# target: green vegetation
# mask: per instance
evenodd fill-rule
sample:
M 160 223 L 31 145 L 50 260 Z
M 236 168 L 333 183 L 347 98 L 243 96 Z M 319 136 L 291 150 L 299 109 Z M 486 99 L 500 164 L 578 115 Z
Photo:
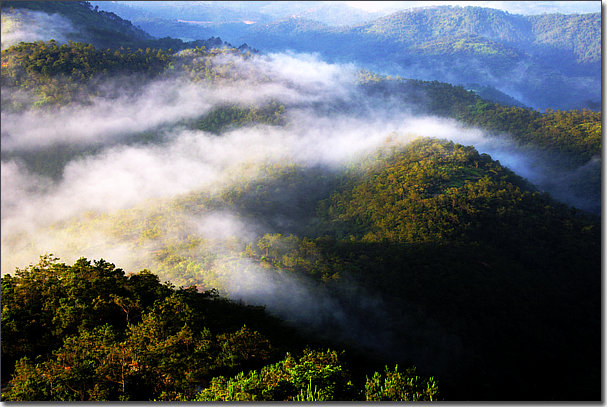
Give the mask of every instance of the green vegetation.
M 217 56 L 229 54 L 247 58 L 236 50 L 207 50 L 203 47 L 182 52 L 176 57 L 165 51 L 155 49 L 115 51 L 95 49 L 91 44 L 74 43 L 59 45 L 53 41 L 16 45 L 2 52 L 2 87 L 36 91 L 35 106 L 51 106 L 68 104 L 85 93 L 89 98 L 101 91 L 84 87 L 83 83 L 95 83 L 111 76 L 133 72 L 148 78 L 175 71 L 183 72 L 193 81 L 201 80 L 214 82 L 239 80 L 238 72 L 232 64 L 216 64 Z M 411 80 L 391 80 L 379 77 L 373 78 L 368 73 L 362 78 L 364 88 L 370 95 L 385 94 L 398 94 L 404 102 L 419 107 L 428 113 L 455 118 L 467 124 L 480 127 L 489 131 L 509 134 L 522 145 L 529 145 L 553 152 L 561 153 L 574 160 L 573 164 L 578 165 L 601 153 L 601 113 L 587 110 L 555 111 L 549 110 L 543 114 L 531 109 L 487 102 L 464 88 L 434 81 L 430 82 Z M 232 107 L 222 108 L 199 120 L 194 126 L 201 129 L 217 132 L 229 123 L 240 124 L 254 122 L 277 124 L 282 122 L 280 117 L 285 108 L 274 101 L 264 107 L 258 108 L 253 106 L 248 108 Z M 2 98 L 5 109 L 17 109 L 25 107 L 19 98 Z M 251 79 L 263 81 L 268 80 L 262 73 Z
M 420 79 L 462 84 L 476 83 L 497 88 L 535 108 L 574 109 L 589 108 L 600 111 L 600 93 L 601 13 L 581 14 L 554 14 L 539 16 L 524 16 L 490 8 L 446 6 L 412 8 L 351 27 L 329 27 L 297 17 L 269 24 L 257 24 L 240 28 L 239 38 L 247 38 L 247 42 L 257 48 L 270 51 L 292 50 L 319 53 L 326 61 L 354 61 L 369 70 L 399 69 L 395 73 Z M 230 35 L 229 28 L 224 28 L 213 27 L 215 35 Z
M 397 94 L 404 107 L 412 108 L 415 113 L 429 114 L 452 118 L 465 125 L 482 129 L 493 137 L 511 142 L 519 148 L 527 150 L 536 156 L 538 160 L 544 163 L 546 174 L 562 174 L 564 170 L 570 172 L 566 179 L 555 178 L 551 186 L 544 186 L 548 192 L 558 194 L 560 189 L 566 188 L 568 197 L 576 197 L 576 204 L 586 210 L 598 214 L 600 210 L 601 172 L 600 165 L 602 145 L 602 113 L 585 109 L 579 110 L 563 111 L 548 109 L 543 113 L 532 109 L 489 102 L 462 87 L 436 82 L 382 78 L 368 74 L 361 75 L 361 87 L 371 96 L 382 98 L 390 98 Z
M 90 212 L 44 229 L 44 238 L 58 237 L 77 253 L 93 250 L 102 237 L 129 252 L 139 273 L 127 274 L 107 261 L 79 259 L 71 266 L 45 255 L 39 263 L 2 276 L 2 399 L 12 400 L 315 401 L 550 400 L 599 400 L 601 371 L 601 225 L 597 217 L 560 203 L 474 147 L 426 137 L 401 145 L 395 133 L 382 147 L 345 167 L 329 168 L 284 162 L 245 163 L 228 171 L 226 183 L 108 213 Z M 2 52 L 2 70 L 3 112 L 37 109 L 50 113 L 71 103 L 89 103 L 93 96 L 114 97 L 98 84 L 115 75 L 139 76 L 125 91 L 135 91 L 148 79 L 185 79 L 218 88 L 246 79 L 256 83 L 273 81 L 267 73 L 237 69 L 250 55 L 234 49 L 191 48 L 175 54 L 161 49 L 101 49 L 82 43 L 59 44 L 53 41 L 16 45 Z M 481 127 L 494 137 L 509 135 L 520 145 L 558 156 L 563 168 L 579 168 L 601 153 L 601 112 L 536 110 L 490 103 L 462 87 L 442 83 L 385 78 L 364 71 L 359 86 L 369 98 L 398 100 L 415 112 L 456 119 L 465 125 Z M 174 125 L 202 130 L 220 137 L 234 127 L 261 125 L 287 126 L 288 105 L 276 98 L 255 105 L 226 104 Z M 38 172 L 60 178 L 63 167 L 74 158 L 99 152 L 101 148 L 56 145 L 41 151 L 3 153 L 2 158 L 19 158 Z M 233 292 L 253 292 L 260 288 L 269 310 L 279 314 L 288 305 L 310 304 L 314 322 L 287 313 L 283 322 L 264 309 L 228 299 Z M 457 46 L 462 54 L 508 54 L 509 49 L 467 34 L 453 44 L 432 43 L 433 48 Z M 125 143 L 163 143 L 160 130 L 125 136 Z M 219 232 L 204 233 L 204 219 L 227 214 L 236 226 L 220 223 Z M 444 31 L 473 24 L 459 18 L 445 21 Z M 17 97 L 19 92 L 35 92 L 30 105 Z M 596 185 L 586 179 L 585 188 L 596 193 Z M 297 289 L 282 291 L 284 282 Z M 503 28 L 496 13 L 494 26 Z
M 601 112 L 596 112 L 585 109 L 566 111 L 547 109 L 544 114 L 532 109 L 489 102 L 462 87 L 444 83 L 413 80 L 391 79 L 363 72 L 361 76 L 362 87 L 372 96 L 398 94 L 404 104 L 413 106 L 419 112 L 454 118 L 468 125 L 478 127 L 495 134 L 508 134 L 520 145 L 534 147 L 552 154 L 562 154 L 566 161 L 558 163 L 573 167 L 586 162 L 592 158 L 601 154 Z
M 600 21 L 600 13 L 593 13 L 591 14 L 578 14 L 570 15 L 554 14 L 529 16 L 533 31 L 537 38 L 536 42 L 542 45 L 546 45 L 551 48 L 553 52 L 557 50 L 565 50 L 575 55 L 577 62 L 585 64 L 594 63 L 601 60 L 600 49 L 600 38 L 598 21 Z M 549 54 L 545 50 L 544 53 Z
M 2 277 L 3 377 L 12 377 L 2 395 L 3 401 L 176 400 L 293 400 L 302 395 L 307 386 L 314 385 L 314 400 L 355 400 L 365 396 L 352 383 L 353 378 L 336 352 L 305 349 L 297 360 L 289 353 L 278 362 L 276 356 L 300 346 L 304 341 L 260 308 L 240 305 L 219 297 L 214 291 L 199 292 L 195 287 L 176 289 L 168 283 L 161 284 L 157 276 L 145 270 L 126 276 L 123 271 L 102 260 L 93 262 L 82 258 L 70 267 L 49 256 L 43 256 L 39 263 Z M 412 368 L 397 382 L 391 381 L 390 400 L 436 399 L 437 387 L 433 378 L 420 379 Z
M 253 124 L 260 124 L 281 125 L 285 124 L 284 116 L 285 106 L 276 101 L 273 101 L 262 107 L 253 106 L 243 107 L 234 105 L 218 107 L 214 109 L 209 113 L 190 124 L 191 127 L 216 134 L 219 134 L 227 130 Z
M 186 42 L 179 39 L 169 37 L 159 38 L 154 38 L 140 28 L 133 25 L 130 21 L 123 19 L 114 13 L 104 11 L 92 6 L 88 1 L 3 1 L 2 6 L 5 13 L 9 19 L 13 11 L 28 11 L 41 12 L 51 15 L 58 14 L 63 16 L 69 20 L 75 28 L 74 32 L 67 33 L 68 40 L 90 43 L 99 48 L 106 49 L 130 48 L 134 49 L 141 48 L 181 49 L 198 46 L 206 46 L 215 44 L 215 39 Z M 219 47 L 223 42 L 219 41 Z
M 445 397 L 462 398 L 530 399 L 579 397 L 566 395 L 568 386 L 593 392 L 599 381 L 598 344 L 600 242 L 598 223 L 559 204 L 548 197 L 529 190 L 524 181 L 473 149 L 442 142 L 423 140 L 377 161 L 361 174 L 355 171 L 350 181 L 318 207 L 327 219 L 321 227 L 328 236 L 311 240 L 275 235 L 263 236 L 252 256 L 279 269 L 306 273 L 313 278 L 320 279 L 338 292 L 343 281 L 357 281 L 360 286 L 382 294 L 391 313 L 414 318 L 415 322 L 402 326 L 395 320 L 388 321 L 389 329 L 405 338 L 424 337 L 422 326 L 434 320 L 448 332 L 457 335 L 463 346 L 472 349 L 470 368 L 461 367 L 455 376 L 440 377 Z M 581 336 L 564 328 L 571 323 L 586 332 Z M 357 298 L 341 293 L 342 303 L 356 304 Z M 585 380 L 564 372 L 581 370 L 588 374 Z M 431 335 L 421 340 L 431 348 L 437 339 Z M 416 317 L 411 316 L 411 307 L 419 312 Z
M 600 378 L 599 348 L 600 328 L 600 224 L 593 218 L 558 203 L 546 195 L 535 192 L 526 181 L 473 148 L 439 140 L 421 139 L 407 145 L 389 144 L 342 174 L 291 166 L 267 166 L 246 182 L 211 194 L 195 192 L 174 201 L 88 218 L 71 226 L 80 239 L 90 233 L 106 233 L 118 244 L 129 244 L 133 252 L 143 250 L 150 255 L 140 258 L 140 267 L 157 270 L 162 277 L 179 284 L 215 287 L 227 295 L 233 271 L 256 274 L 265 269 L 266 284 L 280 284 L 286 276 L 310 288 L 313 293 L 330 295 L 354 323 L 365 320 L 358 335 L 393 335 L 401 340 L 383 347 L 394 356 L 385 363 L 405 365 L 425 355 L 424 370 L 435 371 L 441 382 L 441 397 L 448 399 L 532 399 L 595 398 Z M 320 384 L 308 377 L 296 383 L 276 358 L 271 363 L 236 376 L 223 374 L 209 382 L 210 389 L 198 395 L 206 399 L 270 399 L 279 393 L 268 392 L 269 378 L 280 374 L 289 385 L 279 388 L 285 398 L 323 398 Z M 234 231 L 221 238 L 200 235 L 188 225 L 189 216 L 212 216 L 217 209 L 234 211 L 241 220 L 264 221 L 264 231 L 250 241 Z M 405 397 L 431 397 L 432 382 L 406 380 L 393 372 L 367 383 L 369 399 L 388 398 L 400 393 L 392 387 L 403 382 L 414 389 Z M 368 292 L 383 297 L 381 318 L 361 300 L 360 288 Z M 311 331 L 339 337 L 340 326 L 329 317 Z M 255 281 L 241 281 L 238 289 L 255 291 Z M 457 365 L 455 369 L 439 370 L 440 361 Z M 452 336 L 458 347 L 441 343 Z M 338 400 L 344 393 L 330 393 Z M 317 185 L 316 195 L 307 194 Z M 567 329 L 574 325 L 584 332 Z M 364 385 L 353 379 L 355 388 Z
M 157 76 L 169 65 L 172 53 L 161 50 L 146 49 L 114 51 L 97 49 L 89 44 L 71 42 L 67 44 L 60 45 L 53 40 L 46 42 L 22 43 L 2 51 L 2 78 L 1 82 L 3 89 L 29 91 L 34 93 L 35 100 L 32 104 L 36 107 L 67 105 L 75 101 L 84 102 L 97 95 L 103 90 L 93 84 L 120 75 L 128 75 L 137 71 L 140 81 Z M 3 97 L 3 110 L 18 110 L 28 107 L 19 98 Z
M 3 109 L 19 111 L 29 107 L 18 94 L 21 90 L 34 93 L 33 106 L 38 108 L 65 106 L 75 101 L 86 103 L 94 96 L 114 97 L 129 91 L 134 94 L 147 81 L 153 78 L 173 78 L 177 75 L 184 75 L 193 82 L 202 81 L 213 83 L 238 80 L 238 70 L 231 61 L 218 63 L 219 57 L 229 55 L 239 58 L 246 58 L 250 55 L 231 48 L 207 50 L 204 46 L 186 50 L 174 55 L 172 50 L 155 49 L 149 48 L 132 50 L 123 48 L 116 50 L 95 48 L 92 44 L 70 42 L 60 46 L 54 39 L 47 42 L 21 43 L 2 51 L 2 72 L 1 83 L 3 88 L 12 91 L 2 98 Z M 130 78 L 119 89 L 103 86 L 108 79 L 115 79 L 122 76 Z M 235 112 L 242 122 L 245 118 L 243 112 Z M 277 106 L 272 105 L 271 109 L 280 110 Z
M 368 401 L 396 401 L 400 400 L 407 401 L 435 401 L 438 393 L 437 385 L 432 378 L 428 379 L 424 379 L 416 375 L 416 368 L 407 369 L 404 373 L 398 371 L 398 364 L 392 372 L 387 366 L 383 375 L 376 372 L 372 378 L 367 380 L 365 388 L 366 397 Z
M 152 37 L 129 22 L 112 13 L 96 10 L 87 1 L 55 1 L 51 2 L 31 1 L 3 1 L 3 12 L 14 10 L 27 10 L 43 12 L 49 14 L 60 14 L 69 19 L 75 27 L 76 32 L 71 33 L 72 40 L 87 40 L 98 47 L 105 48 L 110 47 L 114 48 L 125 47 L 140 47 L 147 42 L 152 42 Z
M 365 26 L 368 31 L 374 33 L 379 32 L 385 36 L 397 38 L 400 42 L 419 44 L 428 41 L 432 41 L 442 37 L 456 38 L 456 42 L 459 37 L 482 32 L 485 37 L 494 38 L 504 41 L 511 42 L 519 40 L 528 33 L 520 26 L 525 25 L 519 16 L 513 16 L 503 11 L 489 8 L 471 7 L 442 7 L 427 7 L 398 12 L 377 20 Z

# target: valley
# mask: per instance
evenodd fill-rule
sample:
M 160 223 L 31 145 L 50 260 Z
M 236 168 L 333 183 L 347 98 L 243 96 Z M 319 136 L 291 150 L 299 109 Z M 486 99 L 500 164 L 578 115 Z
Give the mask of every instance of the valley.
M 298 17 L 278 23 L 259 10 L 242 11 L 238 18 L 266 22 L 232 30 L 232 37 L 202 27 L 192 39 L 177 33 L 160 39 L 118 16 L 132 6 L 118 2 L 2 2 L 2 19 L 11 19 L 11 36 L 34 40 L 2 45 L 2 241 L 2 400 L 256 401 L 527 401 L 598 400 L 601 396 L 601 193 L 602 141 L 600 96 L 587 91 L 598 83 L 595 14 L 557 16 L 519 16 L 492 9 L 444 7 L 402 11 L 364 23 L 362 13 L 351 13 L 351 26 L 329 26 L 328 22 L 301 23 Z M 498 81 L 484 80 L 470 63 L 470 77 L 439 76 L 444 55 L 466 62 L 472 54 Z M 24 18 L 42 25 L 67 18 L 73 27 L 52 38 L 24 32 Z M 519 56 L 537 73 L 537 57 L 552 71 L 517 82 L 505 67 L 520 63 Z M 233 24 L 233 13 L 202 4 L 192 20 Z M 391 51 L 396 46 L 415 51 L 413 65 Z M 423 27 L 437 27 L 429 43 L 414 40 Z M 495 24 L 493 34 L 473 35 L 488 17 Z M 560 46 L 561 33 L 581 21 L 589 28 L 572 32 Z M 562 87 L 576 72 L 588 85 Z M 426 76 L 411 67 L 418 65 L 437 69 Z M 547 93 L 549 88 L 561 89 L 571 97 Z M 571 55 L 555 50 L 572 46 Z M 437 23 L 420 24 L 421 16 Z

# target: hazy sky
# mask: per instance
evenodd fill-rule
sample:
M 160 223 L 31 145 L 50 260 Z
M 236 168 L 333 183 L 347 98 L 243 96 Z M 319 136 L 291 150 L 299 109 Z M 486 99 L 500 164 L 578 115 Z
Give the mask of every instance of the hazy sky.
M 444 5 L 477 6 L 501 9 L 511 13 L 520 14 L 565 13 L 578 13 L 601 12 L 601 1 L 346 1 L 348 5 L 370 11 L 378 11 L 402 9 L 417 7 Z

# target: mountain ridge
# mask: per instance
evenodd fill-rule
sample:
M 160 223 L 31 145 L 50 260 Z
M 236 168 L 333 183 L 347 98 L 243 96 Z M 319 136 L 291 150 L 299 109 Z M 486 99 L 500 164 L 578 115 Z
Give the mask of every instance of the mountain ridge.
M 275 51 L 287 47 L 296 51 L 311 52 L 317 51 L 326 58 L 337 61 L 352 59 L 381 73 L 394 74 L 424 80 L 436 80 L 458 84 L 477 83 L 494 87 L 528 105 L 542 109 L 550 107 L 564 109 L 595 106 L 600 98 L 600 14 L 571 15 L 523 16 L 487 8 L 438 6 L 419 10 L 401 11 L 355 27 L 336 27 L 320 30 L 310 29 L 310 25 L 299 19 L 300 24 L 285 26 L 282 32 L 276 32 L 277 27 L 265 30 L 258 28 L 248 30 L 249 34 L 240 34 L 255 47 Z M 376 49 L 386 50 L 379 54 Z
M 97 7 L 93 8 L 92 4 L 87 1 L 52 1 L 48 2 L 26 1 L 2 1 L 3 19 L 14 19 L 19 21 L 20 16 L 13 13 L 13 10 L 20 11 L 42 12 L 51 15 L 61 15 L 68 19 L 76 29 L 65 34 L 66 40 L 89 43 L 100 48 L 146 48 L 151 47 L 178 50 L 190 47 L 205 46 L 211 47 L 224 46 L 232 48 L 231 44 L 224 42 L 217 38 L 210 36 L 205 39 L 199 39 L 189 42 L 167 36 L 162 38 L 156 38 L 114 13 L 101 10 Z
M 515 102 L 483 82 L 465 86 L 376 73 L 362 69 L 355 57 L 363 57 L 390 72 L 406 64 L 444 69 L 455 81 L 496 76 L 517 90 L 513 75 L 535 74 L 531 79 L 550 85 L 550 65 L 561 53 L 570 65 L 562 68 L 561 78 L 586 72 L 573 53 L 592 61 L 593 55 L 573 46 L 563 53 L 559 32 L 574 34 L 571 26 L 553 27 L 555 19 L 538 20 L 539 31 L 546 27 L 544 65 L 533 62 L 533 44 L 523 50 L 477 33 L 486 15 L 494 15 L 495 27 L 504 26 L 507 15 L 458 10 L 421 36 L 413 23 L 409 46 L 399 42 L 400 28 L 410 16 L 399 16 L 383 26 L 395 39 L 327 26 L 301 16 L 285 17 L 275 26 L 263 55 L 232 47 L 217 38 L 188 43 L 174 38 L 146 39 L 111 29 L 112 22 L 128 28 L 117 16 L 106 19 L 88 3 L 38 3 L 85 13 L 104 48 L 83 42 L 86 19 L 65 31 L 51 30 L 2 50 L 2 361 L 2 400 L 338 401 L 483 400 L 601 400 L 601 111 L 536 109 L 492 103 L 478 94 Z M 284 52 L 302 36 L 313 55 Z M 68 20 L 54 13 L 36 21 L 61 23 Z M 576 37 L 584 44 L 592 29 Z M 63 37 L 47 41 L 49 32 Z
M 314 14 L 305 12 L 304 6 L 293 9 L 294 15 L 275 13 L 275 17 L 249 15 L 253 21 L 244 21 L 247 17 L 245 5 L 235 2 L 232 21 L 226 21 L 207 13 L 209 21 L 190 21 L 192 16 L 178 20 L 165 20 L 150 11 L 132 10 L 131 17 L 136 19 L 139 12 L 142 17 L 136 21 L 155 35 L 174 35 L 187 40 L 218 36 L 232 43 L 245 43 L 264 52 L 279 52 L 287 49 L 296 52 L 317 53 L 327 60 L 335 62 L 356 62 L 364 68 L 384 74 L 393 74 L 423 80 L 435 80 L 466 86 L 473 83 L 494 88 L 525 105 L 540 109 L 553 108 L 563 109 L 586 108 L 596 109 L 600 104 L 600 13 L 525 15 L 479 6 L 434 6 L 402 10 L 362 23 L 331 25 L 313 19 Z M 263 7 L 275 6 L 266 3 L 256 5 L 255 12 L 263 12 Z M 99 7 L 115 7 L 110 3 L 100 2 Z M 314 3 L 309 5 L 310 10 L 323 5 Z M 212 3 L 205 4 L 205 10 L 212 10 Z M 179 16 L 177 9 L 171 9 L 172 16 Z

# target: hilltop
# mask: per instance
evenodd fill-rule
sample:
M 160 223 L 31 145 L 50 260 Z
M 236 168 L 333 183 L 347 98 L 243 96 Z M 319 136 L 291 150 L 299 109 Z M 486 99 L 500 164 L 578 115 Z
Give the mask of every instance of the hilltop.
M 247 45 L 235 48 L 216 37 L 192 42 L 171 38 L 153 38 L 127 21 L 84 2 L 3 4 L 3 20 L 15 25 L 2 54 L 2 399 L 8 401 L 215 401 L 600 400 L 601 394 L 601 190 L 602 112 L 586 109 L 537 111 L 480 81 L 467 85 L 381 74 L 360 68 L 365 58 L 390 70 L 387 59 L 415 55 L 415 63 L 480 60 L 479 65 L 508 77 L 504 63 L 548 61 L 561 52 L 581 76 L 596 63 L 593 28 L 577 34 L 566 22 L 579 21 L 592 27 L 595 16 L 525 17 L 479 8 L 428 8 L 339 27 L 313 18 L 313 12 L 247 25 L 248 39 L 267 37 L 266 50 L 251 52 Z M 280 53 L 292 42 L 331 54 L 330 63 L 317 54 Z

